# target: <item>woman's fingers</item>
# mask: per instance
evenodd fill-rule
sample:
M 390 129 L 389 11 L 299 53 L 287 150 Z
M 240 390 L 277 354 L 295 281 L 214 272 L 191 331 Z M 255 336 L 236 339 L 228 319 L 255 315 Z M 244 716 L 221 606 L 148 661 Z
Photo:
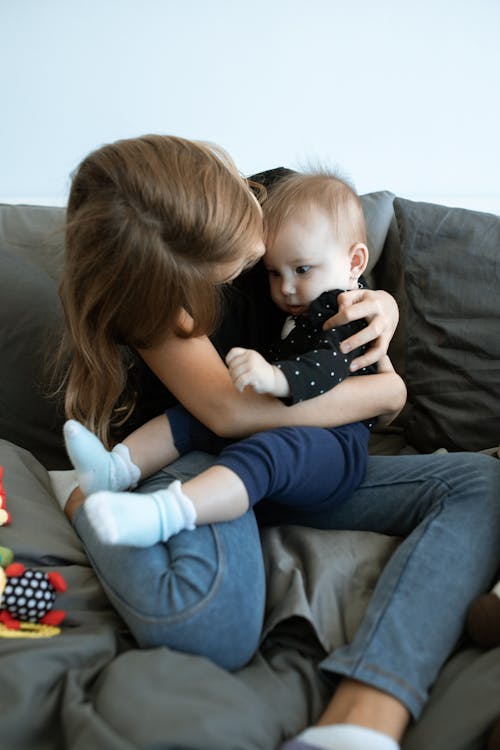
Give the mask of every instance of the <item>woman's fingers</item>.
M 364 319 L 368 325 L 342 342 L 341 349 L 345 354 L 365 345 L 369 347 L 367 351 L 351 363 L 350 370 L 354 371 L 375 363 L 386 354 L 397 324 L 399 315 L 397 305 L 391 295 L 383 291 L 377 290 L 359 289 L 345 292 L 338 296 L 339 310 L 337 314 L 325 322 L 323 329 L 331 328 L 357 320 Z
M 385 354 L 386 350 L 384 344 L 377 344 L 376 342 L 372 342 L 369 348 L 361 355 L 352 361 L 349 368 L 351 372 L 353 372 L 377 363 Z

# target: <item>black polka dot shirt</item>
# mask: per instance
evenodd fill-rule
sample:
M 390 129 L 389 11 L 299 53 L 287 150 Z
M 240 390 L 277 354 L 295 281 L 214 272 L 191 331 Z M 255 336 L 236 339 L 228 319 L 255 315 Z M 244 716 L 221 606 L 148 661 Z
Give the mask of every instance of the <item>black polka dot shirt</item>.
M 313 398 L 331 389 L 351 375 L 375 374 L 377 370 L 375 365 L 363 368 L 355 373 L 349 371 L 350 362 L 366 350 L 366 345 L 346 354 L 342 353 L 340 349 L 341 342 L 367 325 L 365 321 L 355 321 L 327 331 L 322 330 L 323 323 L 338 311 L 337 297 L 342 290 L 333 290 L 324 293 L 312 303 L 307 313 L 287 320 L 282 333 L 283 339 L 271 345 L 269 360 L 283 371 L 290 388 L 290 395 L 286 402 L 292 404 Z M 364 421 L 370 429 L 375 425 L 375 419 Z

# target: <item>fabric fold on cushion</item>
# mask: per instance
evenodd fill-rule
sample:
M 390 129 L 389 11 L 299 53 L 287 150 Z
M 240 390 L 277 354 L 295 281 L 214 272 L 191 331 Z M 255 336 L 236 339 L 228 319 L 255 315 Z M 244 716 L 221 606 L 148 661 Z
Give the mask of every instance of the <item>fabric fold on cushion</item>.
M 500 315 L 498 303 L 498 293 L 500 286 L 500 217 L 485 213 L 405 200 L 397 198 L 394 203 L 402 250 L 404 279 L 407 298 L 406 321 L 407 335 L 405 365 L 410 410 L 405 426 L 405 437 L 418 451 L 429 452 L 442 448 L 450 450 L 483 450 L 498 444 L 500 437 L 500 399 L 498 393 L 500 381 Z

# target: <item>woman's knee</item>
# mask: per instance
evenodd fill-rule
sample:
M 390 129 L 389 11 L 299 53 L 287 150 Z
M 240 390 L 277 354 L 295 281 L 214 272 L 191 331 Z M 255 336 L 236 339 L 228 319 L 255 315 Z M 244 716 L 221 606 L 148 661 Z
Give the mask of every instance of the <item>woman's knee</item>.
M 253 513 L 249 513 L 231 523 L 200 527 L 193 531 L 186 531 L 174 537 L 167 543 L 144 549 L 103 545 L 96 539 L 83 514 L 78 516 L 77 529 L 85 545 L 92 564 L 110 600 L 141 647 L 148 648 L 164 645 L 176 649 L 205 656 L 226 668 L 235 669 L 243 665 L 255 651 L 261 631 L 265 596 L 265 582 L 259 534 Z
M 466 488 L 468 496 L 477 502 L 483 497 L 487 502 L 493 501 L 497 498 L 500 491 L 500 462 L 486 454 L 469 452 L 443 455 L 445 469 L 439 473 L 443 481 L 455 490 Z
M 254 517 L 252 513 L 234 522 L 199 528 L 196 532 L 187 532 L 177 537 L 178 544 L 162 545 L 170 563 L 163 574 L 155 575 L 156 597 L 158 612 L 148 615 L 135 611 L 136 638 L 142 647 L 166 645 L 174 649 L 204 656 L 227 669 L 239 669 L 250 659 L 258 646 L 262 627 L 265 598 L 265 580 L 261 550 Z M 193 546 L 192 534 L 207 537 L 200 543 Z
M 469 535 L 472 529 L 475 535 L 483 535 L 483 539 L 493 534 L 497 539 L 500 532 L 500 504 L 498 500 L 500 493 L 500 462 L 486 454 L 476 453 L 457 453 L 444 456 L 438 472 L 434 473 L 435 480 L 441 485 L 437 494 L 438 500 L 448 517 L 448 524 L 453 519 L 462 523 L 462 527 Z

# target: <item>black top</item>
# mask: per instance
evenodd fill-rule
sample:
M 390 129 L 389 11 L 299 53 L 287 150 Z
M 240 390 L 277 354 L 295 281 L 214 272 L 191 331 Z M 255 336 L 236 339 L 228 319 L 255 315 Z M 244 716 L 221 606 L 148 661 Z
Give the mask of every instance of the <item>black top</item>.
M 290 388 L 289 403 L 295 403 L 312 398 L 329 390 L 352 374 L 349 369 L 351 361 L 366 350 L 366 345 L 346 354 L 341 352 L 340 343 L 367 325 L 362 319 L 326 331 L 322 329 L 324 322 L 338 311 L 337 299 L 342 290 L 334 290 L 324 293 L 311 304 L 307 313 L 293 319 L 295 326 L 285 338 L 272 344 L 270 351 L 270 360 L 283 371 Z M 353 374 L 371 374 L 376 372 L 376 366 L 369 366 L 362 369 Z
M 268 360 L 272 346 L 280 339 L 280 335 L 286 316 L 274 303 L 271 299 L 267 272 L 261 259 L 255 266 L 235 279 L 226 289 L 222 321 L 219 327 L 210 338 L 223 359 L 232 347 L 239 346 L 259 351 Z M 175 404 L 176 400 L 172 395 L 138 356 L 132 371 L 138 396 L 136 409 L 122 430 L 124 436 L 145 422 L 162 413 L 169 407 Z M 249 179 L 264 185 L 269 190 L 281 179 L 293 171 L 280 167 L 253 176 Z M 360 353 L 359 350 L 350 354 L 349 361 Z M 341 337 L 347 337 L 355 330 L 347 331 Z M 351 325 L 364 326 L 363 322 Z M 123 438 L 117 434 L 118 440 Z M 359 374 L 365 374 L 362 370 Z

